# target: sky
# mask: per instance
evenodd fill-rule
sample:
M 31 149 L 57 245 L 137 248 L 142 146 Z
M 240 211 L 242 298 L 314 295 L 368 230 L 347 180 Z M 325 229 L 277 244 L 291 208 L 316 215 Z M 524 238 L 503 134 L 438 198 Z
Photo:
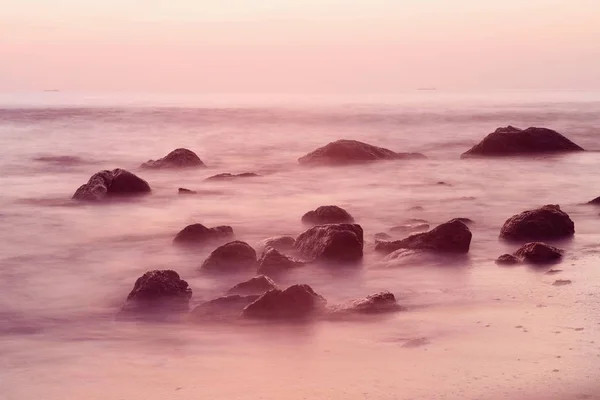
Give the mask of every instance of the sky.
M 454 90 L 521 89 L 574 90 L 600 90 L 600 0 L 210 0 L 0 0 L 0 91 L 33 91 L 51 89 L 70 91 L 111 91 L 275 93 L 342 93 L 349 92 L 390 93 L 424 87 Z

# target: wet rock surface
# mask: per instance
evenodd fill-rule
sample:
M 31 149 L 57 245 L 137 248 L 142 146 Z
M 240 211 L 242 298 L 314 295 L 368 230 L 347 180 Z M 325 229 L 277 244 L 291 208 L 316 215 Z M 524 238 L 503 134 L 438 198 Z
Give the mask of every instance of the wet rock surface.
M 515 252 L 514 255 L 525 262 L 536 264 L 544 264 L 553 263 L 561 259 L 563 256 L 564 251 L 553 246 L 539 242 L 532 242 L 524 245 Z
M 221 246 L 214 250 L 204 262 L 201 267 L 202 270 L 214 272 L 231 272 L 243 270 L 252 270 L 256 268 L 257 264 L 256 253 L 254 249 L 246 243 L 241 241 L 233 241 Z
M 221 226 L 209 228 L 201 224 L 193 224 L 187 226 L 177 234 L 174 239 L 174 243 L 188 245 L 201 245 L 213 241 L 221 239 L 226 239 L 234 236 L 233 229 L 229 226 Z
M 271 275 L 275 275 L 283 273 L 297 267 L 300 267 L 306 263 L 287 256 L 273 248 L 267 246 L 258 261 L 258 268 L 257 272 L 260 274 Z
M 121 313 L 173 312 L 187 312 L 189 308 L 189 302 L 192 296 L 192 291 L 187 282 L 181 279 L 178 273 L 172 270 L 153 270 L 147 272 L 137 279 L 132 290 L 129 294 L 125 305 Z
M 322 225 L 314 227 L 306 231 L 297 237 L 295 247 L 302 255 L 312 260 L 317 260 L 343 263 L 352 262 L 356 262 L 362 259 L 364 242 L 363 235 L 363 231 L 360 225 L 356 224 L 333 224 L 329 225 Z
M 284 290 L 274 289 L 264 294 L 259 298 L 244 309 L 242 315 L 247 318 L 270 319 L 302 319 L 314 316 L 324 311 L 327 302 L 323 297 L 317 294 L 310 286 L 303 284 L 291 286 Z
M 206 167 L 199 157 L 191 150 L 183 148 L 179 148 L 174 150 L 161 159 L 155 160 L 150 160 L 140 166 L 143 168 L 150 169 L 173 169 Z
M 78 188 L 73 197 L 73 199 L 84 201 L 100 201 L 112 197 L 117 197 L 141 195 L 150 193 L 151 189 L 149 185 L 145 180 L 126 170 L 122 169 L 115 169 L 111 171 L 105 170 L 97 173 L 92 176 L 87 183 Z
M 304 224 L 313 225 L 333 224 L 344 223 L 353 223 L 354 219 L 346 210 L 334 205 L 328 205 L 326 206 L 321 206 L 314 210 L 307 212 L 301 219 Z
M 270 290 L 277 289 L 277 286 L 273 280 L 268 277 L 264 275 L 259 275 L 252 278 L 247 281 L 239 283 L 232 288 L 227 292 L 227 295 L 261 295 L 266 292 Z
M 501 229 L 500 237 L 507 240 L 519 241 L 563 239 L 573 236 L 575 232 L 575 226 L 568 214 L 561 210 L 559 205 L 546 205 L 538 209 L 525 211 L 519 214 L 513 216 L 506 221 Z

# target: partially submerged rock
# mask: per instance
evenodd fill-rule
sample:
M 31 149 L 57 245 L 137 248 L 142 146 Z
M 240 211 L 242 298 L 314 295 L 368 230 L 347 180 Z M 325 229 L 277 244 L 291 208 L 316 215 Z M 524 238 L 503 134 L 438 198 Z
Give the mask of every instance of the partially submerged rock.
M 259 274 L 274 275 L 282 273 L 294 268 L 304 265 L 304 262 L 299 261 L 289 257 L 281 253 L 277 250 L 267 246 L 258 261 L 258 269 L 257 271 Z
M 204 270 L 216 272 L 230 272 L 242 270 L 251 270 L 255 268 L 257 263 L 256 254 L 255 250 L 246 243 L 241 241 L 233 241 L 215 249 L 204 262 L 201 267 Z
M 295 247 L 303 256 L 315 260 L 344 263 L 349 262 L 356 262 L 362 259 L 364 242 L 363 237 L 363 231 L 360 225 L 356 224 L 331 224 L 316 226 L 306 231 L 297 237 Z
M 564 251 L 548 244 L 537 242 L 532 242 L 524 245 L 513 254 L 518 258 L 526 262 L 534 264 L 544 264 L 556 262 L 562 258 Z
M 380 160 L 407 159 L 426 158 L 424 155 L 416 153 L 398 153 L 388 149 L 367 144 L 359 141 L 342 139 L 332 142 L 309 153 L 298 159 L 299 163 L 303 165 L 336 165 L 355 164 L 375 161 Z
M 302 218 L 302 222 L 306 224 L 313 225 L 333 224 L 344 223 L 353 223 L 354 219 L 346 210 L 334 205 L 329 205 L 325 206 L 321 206 L 314 210 L 307 212 Z
M 553 286 L 562 286 L 571 284 L 573 282 L 570 280 L 556 280 L 553 284 Z
M 515 265 L 520 263 L 521 262 L 519 258 L 514 255 L 510 254 L 503 254 L 496 259 L 496 264 L 501 265 Z
M 376 242 L 381 241 L 388 241 L 394 238 L 385 232 L 379 232 L 374 235 L 374 238 Z
M 526 211 L 513 216 L 506 221 L 501 230 L 500 237 L 504 239 L 517 241 L 530 240 L 547 240 L 568 238 L 574 235 L 575 231 L 574 224 L 567 213 L 563 212 L 558 205 L 547 205 L 538 209 Z
M 191 316 L 193 320 L 203 320 L 208 318 L 212 319 L 222 319 L 239 317 L 245 307 L 258 299 L 261 295 L 248 295 L 244 296 L 240 295 L 227 295 L 206 302 L 199 305 L 192 311 Z
M 192 295 L 192 291 L 187 282 L 181 279 L 177 272 L 170 270 L 153 270 L 147 272 L 135 281 L 134 287 L 127 297 L 127 301 L 121 312 L 127 313 L 168 312 L 187 312 L 189 308 L 189 302 Z
M 588 204 L 599 205 L 600 205 L 600 197 L 598 197 L 588 202 Z
M 229 226 L 219 226 L 211 228 L 208 228 L 199 223 L 186 226 L 183 230 L 178 233 L 174 239 L 174 243 L 181 244 L 204 244 L 208 242 L 220 239 L 229 238 L 233 236 L 233 229 Z
M 268 277 L 264 275 L 259 275 L 254 277 L 247 281 L 239 283 L 232 288 L 226 293 L 229 295 L 261 295 L 266 292 L 273 289 L 277 289 L 277 286 L 273 280 Z
M 391 242 L 379 242 L 376 246 L 376 250 L 386 253 L 390 253 L 400 249 L 423 250 L 442 253 L 466 253 L 469 251 L 472 234 L 468 227 L 464 223 L 455 220 L 440 225 L 428 232 L 415 234 L 405 239 Z
M 390 232 L 406 234 L 416 233 L 417 232 L 421 232 L 429 230 L 430 226 L 428 223 L 406 223 L 408 224 L 398 225 L 390 228 Z
M 355 300 L 345 305 L 334 307 L 334 313 L 344 313 L 348 312 L 364 314 L 376 314 L 400 311 L 404 309 L 397 302 L 395 297 L 390 291 L 386 291 L 374 294 L 373 294 L 361 299 Z
M 503 128 L 499 128 L 494 132 L 488 135 L 478 144 L 463 154 L 462 157 L 477 156 L 509 156 L 530 154 L 572 152 L 585 150 L 559 133 L 550 129 L 544 128 L 531 127 L 524 130 L 510 126 Z
M 205 180 L 209 181 L 226 180 L 233 180 L 235 179 L 246 178 L 258 177 L 261 176 L 255 173 L 246 173 L 236 174 L 226 173 L 222 173 L 206 178 Z
M 294 285 L 284 290 L 275 289 L 267 292 L 255 301 L 244 308 L 242 315 L 248 318 L 271 319 L 301 319 L 313 316 L 323 311 L 326 305 L 326 300 L 321 296 L 314 292 L 310 286 L 302 284 L 303 285 Z
M 142 168 L 157 169 L 177 169 L 182 168 L 207 167 L 194 152 L 188 149 L 183 148 L 179 148 L 174 150 L 161 159 L 155 160 L 151 160 L 141 165 Z
M 189 189 L 183 188 L 179 188 L 178 190 L 178 194 L 197 194 L 197 192 Z
M 150 193 L 151 189 L 147 182 L 130 172 L 123 169 L 115 169 L 111 171 L 105 170 L 97 173 L 92 176 L 87 183 L 78 188 L 72 199 L 87 201 L 99 201 L 111 197 L 140 195 Z
M 265 249 L 269 247 L 273 248 L 279 251 L 285 251 L 293 249 L 295 242 L 296 238 L 289 236 L 278 236 L 265 239 L 262 243 L 262 245 Z

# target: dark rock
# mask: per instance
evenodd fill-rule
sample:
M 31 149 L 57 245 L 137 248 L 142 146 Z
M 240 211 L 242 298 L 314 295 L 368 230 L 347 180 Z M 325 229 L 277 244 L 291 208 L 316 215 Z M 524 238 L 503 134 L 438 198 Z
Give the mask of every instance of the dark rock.
M 552 284 L 555 286 L 562 286 L 571 284 L 573 282 L 570 280 L 557 280 Z
M 452 221 L 440 225 L 428 232 L 416 234 L 402 240 L 390 242 L 381 242 L 376 245 L 376 250 L 388 253 L 401 249 L 405 249 L 422 250 L 445 253 L 466 253 L 469 251 L 472 234 L 467 226 L 463 223 L 459 221 Z
M 573 236 L 575 232 L 574 224 L 567 213 L 563 212 L 558 205 L 546 205 L 539 209 L 526 211 L 513 216 L 506 221 L 501 230 L 500 237 L 504 239 L 517 241 L 528 240 L 547 240 L 567 238 Z
M 222 173 L 206 178 L 205 180 L 209 181 L 216 180 L 231 180 L 235 179 L 244 178 L 258 177 L 261 176 L 255 173 L 246 173 L 236 174 L 226 173 Z
M 598 197 L 588 202 L 588 204 L 599 205 L 600 205 L 600 197 Z
M 273 289 L 277 289 L 277 286 L 273 280 L 263 274 L 258 276 L 254 277 L 247 281 L 240 283 L 236 285 L 227 292 L 228 295 L 261 295 L 266 292 Z
M 179 148 L 174 150 L 164 157 L 158 160 L 150 160 L 140 166 L 143 168 L 165 169 L 178 168 L 207 167 L 201 160 L 193 151 L 183 148 Z
M 517 257 L 513 255 L 509 254 L 504 254 L 500 256 L 496 259 L 496 264 L 501 265 L 515 265 L 520 263 L 520 259 Z
M 375 241 L 387 241 L 392 239 L 392 238 L 389 234 L 382 232 L 378 233 L 377 233 L 374 235 Z
M 412 224 L 407 224 L 395 226 L 390 229 L 391 232 L 406 234 L 414 233 L 417 232 L 421 232 L 429 230 L 430 226 L 428 223 L 416 223 Z
M 370 295 L 365 298 L 353 301 L 346 305 L 342 306 L 341 310 L 358 313 L 371 314 L 391 312 L 399 311 L 403 309 L 397 302 L 395 296 L 389 291 L 382 292 Z
M 485 137 L 481 142 L 463 154 L 462 157 L 477 156 L 506 156 L 532 154 L 582 151 L 585 150 L 562 135 L 551 129 L 531 127 L 524 130 L 510 126 L 503 128 L 499 128 L 494 132 Z
M 359 141 L 342 139 L 328 144 L 313 151 L 300 158 L 299 163 L 305 165 L 341 165 L 362 163 L 380 160 L 405 159 L 426 158 L 424 155 L 416 153 L 397 153 L 391 150 L 367 144 Z
M 179 194 L 197 194 L 197 192 L 195 191 L 184 188 L 179 188 L 178 191 Z
M 72 199 L 87 201 L 99 201 L 109 197 L 138 195 L 150 193 L 151 189 L 147 182 L 130 172 L 122 169 L 116 169 L 111 171 L 105 170 L 97 173 L 92 176 L 87 183 L 78 188 Z
M 314 227 L 306 231 L 297 237 L 295 247 L 303 256 L 318 260 L 334 262 L 355 262 L 361 260 L 363 256 L 363 231 L 360 225 L 356 224 L 332 224 L 330 225 L 323 225 Z
M 564 251 L 548 244 L 537 242 L 532 242 L 524 245 L 513 254 L 518 258 L 530 263 L 537 264 L 543 264 L 556 262 L 562 258 Z
M 309 317 L 323 311 L 326 305 L 326 300 L 321 296 L 314 292 L 310 286 L 306 285 L 294 285 L 282 291 L 277 289 L 267 292 L 255 301 L 247 306 L 243 311 L 243 316 L 250 318 L 273 319 L 296 319 Z
M 257 263 L 256 254 L 255 250 L 246 243 L 239 241 L 233 241 L 217 248 L 209 256 L 200 267 L 205 270 L 220 272 L 228 272 L 242 270 L 250 270 L 255 268 Z
M 267 246 L 258 261 L 258 273 L 260 274 L 275 275 L 290 270 L 290 269 L 304 265 L 304 263 L 286 256 L 275 249 Z
M 142 276 L 136 280 L 133 290 L 128 295 L 126 304 L 123 308 L 123 312 L 153 312 L 158 311 L 181 312 L 187 312 L 189 308 L 189 302 L 192 295 L 192 291 L 187 282 L 181 279 L 177 272 L 170 270 L 153 270 L 147 272 Z
M 226 238 L 229 238 L 233 236 L 233 229 L 229 226 L 221 226 L 210 228 L 208 228 L 201 224 L 193 224 L 186 227 L 175 236 L 174 243 L 181 244 L 203 244 L 210 241 Z
M 217 298 L 201 304 L 194 309 L 191 314 L 192 319 L 199 320 L 209 318 L 214 319 L 215 317 L 220 319 L 225 318 L 230 318 L 239 317 L 245 307 L 258 299 L 261 295 L 249 295 L 245 296 L 237 295 L 229 295 Z
M 278 237 L 273 237 L 266 239 L 262 242 L 263 247 L 266 248 L 270 247 L 280 251 L 284 251 L 293 249 L 295 242 L 295 238 L 288 236 L 276 236 Z
M 346 210 L 334 205 L 329 205 L 327 206 L 319 206 L 316 210 L 307 212 L 302 218 L 302 222 L 306 224 L 315 225 L 347 223 L 353 223 L 354 219 Z

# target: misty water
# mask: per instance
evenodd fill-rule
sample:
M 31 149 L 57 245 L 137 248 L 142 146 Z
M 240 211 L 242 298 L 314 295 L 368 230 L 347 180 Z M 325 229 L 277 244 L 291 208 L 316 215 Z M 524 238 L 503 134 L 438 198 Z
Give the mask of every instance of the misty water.
M 4 399 L 411 399 L 598 398 L 600 310 L 600 208 L 584 204 L 600 194 L 596 176 L 600 162 L 600 92 L 517 92 L 458 94 L 430 91 L 391 96 L 354 97 L 83 95 L 56 93 L 0 96 L 0 349 L 0 397 Z M 299 221 L 304 212 L 332 203 L 349 211 L 365 231 L 364 263 L 355 267 L 305 266 L 276 279 L 280 287 L 307 282 L 333 305 L 383 290 L 392 291 L 407 311 L 387 315 L 294 324 L 209 321 L 172 323 L 115 321 L 116 316 L 138 276 L 151 269 L 175 269 L 193 290 L 191 307 L 219 296 L 254 274 L 212 275 L 201 272 L 199 267 L 215 246 L 184 249 L 172 245 L 175 234 L 190 223 L 233 226 L 236 239 L 246 241 L 260 252 L 260 241 L 275 235 L 297 235 L 307 228 Z M 502 269 L 493 260 L 519 247 L 498 240 L 499 228 L 511 215 L 546 204 L 559 204 L 575 221 L 575 239 L 554 244 L 566 251 L 557 275 L 523 265 Z M 410 218 L 424 219 L 434 226 L 456 217 L 472 218 L 473 239 L 468 257 L 410 262 L 384 262 L 374 251 L 374 236 Z M 518 127 L 541 126 L 555 129 L 589 151 L 570 155 L 490 159 L 459 159 L 461 154 L 495 129 L 511 124 Z M 429 159 L 388 161 L 356 166 L 305 168 L 296 159 L 316 148 L 343 137 L 404 152 L 422 152 Z M 101 169 L 125 168 L 148 180 L 153 190 L 151 196 L 102 204 L 82 204 L 70 199 L 76 189 Z M 140 163 L 162 157 L 179 146 L 194 150 L 209 168 L 177 171 L 141 170 Z M 219 182 L 204 179 L 221 172 L 255 172 L 261 177 Z M 198 191 L 198 196 L 177 195 L 179 186 Z M 553 286 L 555 279 L 573 280 L 571 285 Z

